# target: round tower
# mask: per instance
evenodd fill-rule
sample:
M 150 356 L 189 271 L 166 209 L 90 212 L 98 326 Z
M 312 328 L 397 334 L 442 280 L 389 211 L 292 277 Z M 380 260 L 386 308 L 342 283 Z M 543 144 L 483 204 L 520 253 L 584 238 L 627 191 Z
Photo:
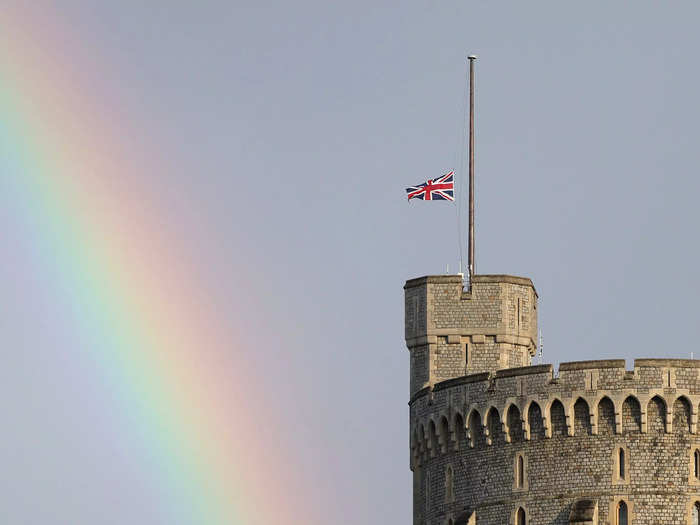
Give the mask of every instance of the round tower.
M 474 276 L 471 293 L 463 291 L 460 276 L 429 276 L 406 282 L 406 340 L 411 356 L 410 437 L 410 466 L 413 473 L 413 525 L 556 525 L 560 524 L 613 525 L 697 524 L 700 507 L 700 440 L 697 417 L 700 406 L 700 360 L 637 359 L 632 370 L 626 370 L 624 360 L 588 361 L 561 364 L 556 376 L 552 365 L 528 366 L 535 351 L 537 295 L 529 279 L 507 276 Z

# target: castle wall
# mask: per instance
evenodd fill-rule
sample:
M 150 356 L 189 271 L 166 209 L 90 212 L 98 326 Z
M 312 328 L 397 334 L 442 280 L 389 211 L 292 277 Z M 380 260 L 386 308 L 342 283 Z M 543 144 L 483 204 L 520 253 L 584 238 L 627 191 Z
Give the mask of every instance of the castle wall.
M 697 416 L 700 405 L 700 360 L 636 360 L 633 371 L 626 371 L 622 360 L 563 363 L 556 378 L 550 364 L 468 375 L 440 382 L 415 392 L 410 401 L 410 461 L 414 479 L 414 524 L 428 525 L 447 524 L 475 512 L 477 525 L 501 525 L 515 522 L 515 512 L 522 506 L 530 525 L 568 524 L 574 503 L 584 497 L 595 502 L 598 524 L 613 524 L 616 505 L 623 499 L 630 510 L 631 525 L 691 524 L 691 507 L 700 497 L 700 478 L 694 467 L 694 450 L 700 449 Z M 518 454 L 523 458 L 522 484 L 517 476 Z M 619 472 L 620 450 L 623 454 L 624 474 Z

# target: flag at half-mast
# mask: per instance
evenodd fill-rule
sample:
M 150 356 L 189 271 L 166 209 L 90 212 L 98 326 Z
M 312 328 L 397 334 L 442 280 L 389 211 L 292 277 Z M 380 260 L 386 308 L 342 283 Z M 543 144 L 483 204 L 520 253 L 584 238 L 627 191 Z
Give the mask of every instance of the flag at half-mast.
M 423 200 L 445 200 L 454 201 L 454 170 L 441 177 L 427 181 L 423 183 L 406 189 L 408 200 L 415 198 Z

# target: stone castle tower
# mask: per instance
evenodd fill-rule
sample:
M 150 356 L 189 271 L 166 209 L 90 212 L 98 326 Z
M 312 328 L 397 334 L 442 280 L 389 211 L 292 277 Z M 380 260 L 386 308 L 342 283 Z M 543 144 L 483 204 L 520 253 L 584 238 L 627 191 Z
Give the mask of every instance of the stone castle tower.
M 697 524 L 700 507 L 700 440 L 697 415 L 700 404 L 700 360 L 636 359 L 633 370 L 626 370 L 624 360 L 584 361 L 561 364 L 556 375 L 551 365 L 530 366 L 536 350 L 537 316 L 537 294 L 530 279 L 503 275 L 475 275 L 470 292 L 463 289 L 461 276 L 442 275 L 408 280 L 405 286 L 405 337 L 410 356 L 410 467 L 413 472 L 413 525 L 658 525 Z

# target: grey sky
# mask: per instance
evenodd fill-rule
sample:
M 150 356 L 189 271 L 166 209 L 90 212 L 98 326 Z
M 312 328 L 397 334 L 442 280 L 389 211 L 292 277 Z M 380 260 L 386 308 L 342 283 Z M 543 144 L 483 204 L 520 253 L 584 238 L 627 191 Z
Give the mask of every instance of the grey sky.
M 263 317 L 248 311 L 239 322 L 257 336 L 269 329 L 285 345 L 250 349 L 250 365 L 269 374 L 263 385 L 298 413 L 298 427 L 279 430 L 289 451 L 324 476 L 313 490 L 320 523 L 407 524 L 412 517 L 408 451 L 408 354 L 403 343 L 403 284 L 406 279 L 456 268 L 458 255 L 455 210 L 449 203 L 405 203 L 404 188 L 459 166 L 467 53 L 477 53 L 477 272 L 531 276 L 539 293 L 546 363 L 585 359 L 699 355 L 697 244 L 699 178 L 697 63 L 699 6 L 690 2 L 488 2 L 265 2 L 245 3 L 68 2 L 61 9 L 76 38 L 114 74 L 114 89 L 133 121 L 133 134 L 172 161 L 173 171 L 151 175 L 172 208 L 172 223 L 198 252 L 211 282 L 219 286 L 221 303 L 237 311 L 237 286 L 251 287 L 267 305 Z M 51 414 L 51 424 L 26 416 L 56 394 L 78 402 L 87 371 L 69 368 L 40 350 L 32 357 L 11 349 L 28 346 L 22 323 L 42 315 L 46 335 L 30 341 L 49 344 L 52 331 L 60 331 L 61 314 L 46 296 L 0 273 L 0 286 L 6 305 L 2 310 L 0 405 L 7 417 L 0 445 L 0 520 L 4 523 L 153 523 L 148 494 L 131 485 L 142 470 L 128 462 L 129 444 L 120 449 L 101 432 L 100 405 Z M 30 362 L 50 367 L 53 383 L 35 381 Z M 99 469 L 112 471 L 109 482 L 99 480 Z M 0 236 L 17 235 L 6 221 Z M 47 441 L 48 428 L 62 430 Z M 0 260 L 10 257 L 0 244 Z

